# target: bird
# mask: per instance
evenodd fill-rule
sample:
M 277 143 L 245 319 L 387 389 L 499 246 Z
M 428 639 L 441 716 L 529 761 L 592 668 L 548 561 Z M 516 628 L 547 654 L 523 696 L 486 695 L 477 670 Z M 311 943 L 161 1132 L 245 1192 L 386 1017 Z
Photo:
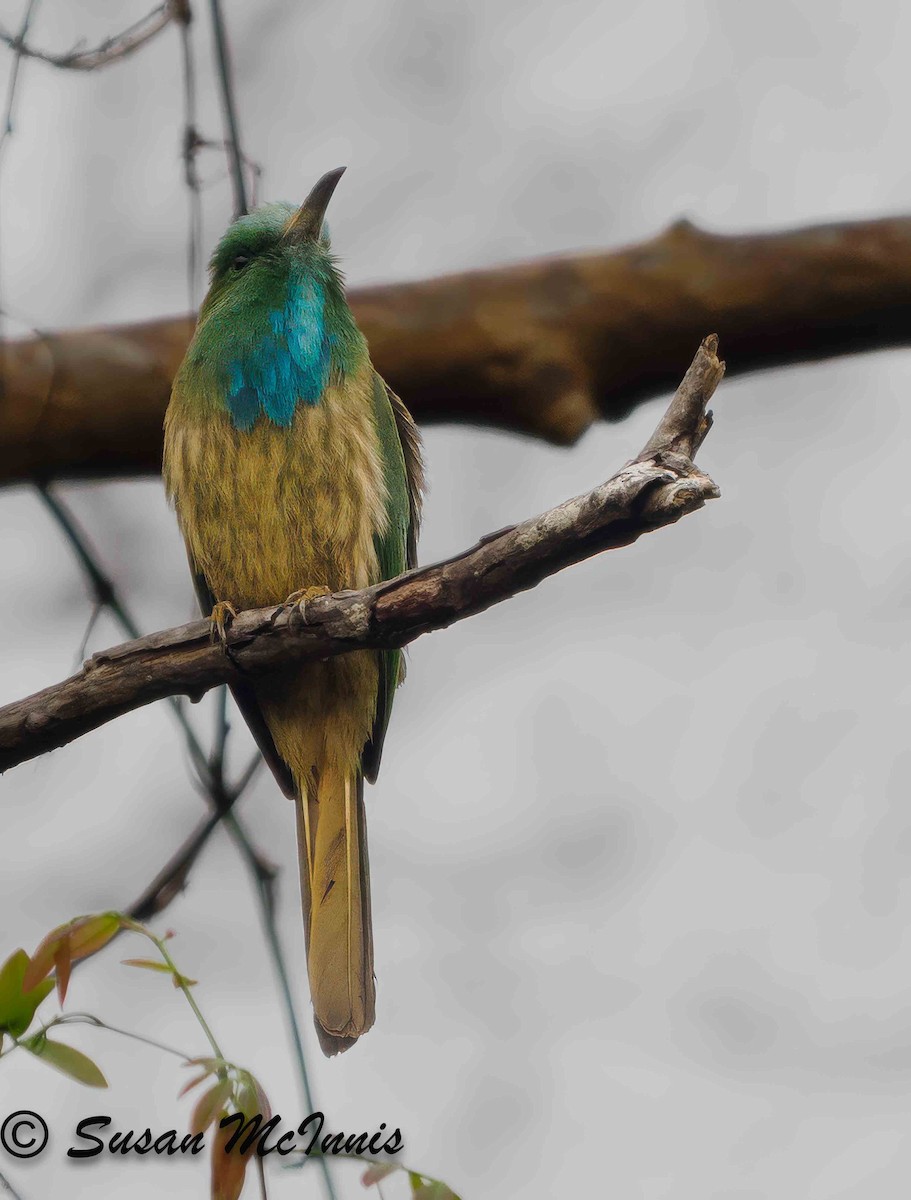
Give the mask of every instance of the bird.
M 345 167 L 320 177 L 302 205 L 269 203 L 237 218 L 229 227 L 210 258 L 208 288 L 189 347 L 176 374 L 165 419 L 163 478 L 183 537 L 200 607 L 222 634 L 237 610 L 301 601 L 298 612 L 315 596 L 375 584 L 414 567 L 424 481 L 420 436 L 407 408 L 373 368 L 367 343 L 347 302 L 342 275 L 330 244 L 325 212 Z M 327 1057 L 347 1049 L 375 1023 L 375 985 L 364 781 L 375 782 L 395 691 L 405 674 L 401 650 L 368 650 L 292 666 L 232 684 L 233 696 L 281 790 L 294 802 L 309 984 L 317 1035 Z

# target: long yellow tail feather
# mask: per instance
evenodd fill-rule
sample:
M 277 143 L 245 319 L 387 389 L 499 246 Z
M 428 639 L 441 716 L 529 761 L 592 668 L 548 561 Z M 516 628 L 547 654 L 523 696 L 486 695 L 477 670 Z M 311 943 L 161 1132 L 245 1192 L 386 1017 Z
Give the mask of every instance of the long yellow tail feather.
M 331 1055 L 345 1050 L 374 1024 L 375 993 L 368 861 L 362 779 L 359 774 L 328 770 L 317 776 L 315 771 L 302 783 L 298 811 L 298 842 L 302 898 L 306 933 L 308 972 L 316 1027 L 324 1053 Z

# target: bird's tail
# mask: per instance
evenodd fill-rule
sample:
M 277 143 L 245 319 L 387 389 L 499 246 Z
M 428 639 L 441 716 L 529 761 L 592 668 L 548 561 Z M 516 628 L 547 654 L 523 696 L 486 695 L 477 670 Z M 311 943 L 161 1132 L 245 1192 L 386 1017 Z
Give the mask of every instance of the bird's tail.
M 327 768 L 318 775 L 315 771 L 300 785 L 300 799 L 297 803 L 300 875 L 307 948 L 308 971 L 316 1028 L 323 1051 L 330 1056 L 348 1049 L 375 1021 L 375 995 L 369 876 L 362 775 L 357 770 L 347 773 Z

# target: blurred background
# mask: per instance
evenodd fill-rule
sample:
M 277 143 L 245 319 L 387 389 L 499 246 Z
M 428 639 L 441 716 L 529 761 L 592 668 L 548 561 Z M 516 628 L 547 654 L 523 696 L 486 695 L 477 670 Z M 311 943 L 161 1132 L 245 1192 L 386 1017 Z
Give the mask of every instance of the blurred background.
M 728 381 L 715 397 L 716 425 L 700 456 L 724 496 L 677 526 L 562 573 L 534 591 L 413 646 L 378 785 L 368 794 L 378 985 L 377 1027 L 344 1058 L 323 1061 L 310 1025 L 290 809 L 264 771 L 241 803 L 240 814 L 280 871 L 281 934 L 295 979 L 315 1091 L 332 1130 L 401 1126 L 407 1160 L 469 1197 L 904 1198 L 911 1175 L 911 811 L 908 495 L 911 353 L 895 351 Z M 909 8 L 896 0 L 783 3 L 466 2 L 226 0 L 244 147 L 262 165 L 261 198 L 300 200 L 324 169 L 349 164 L 331 210 L 333 241 L 351 283 L 410 278 L 646 238 L 682 215 L 713 231 L 745 231 L 908 210 Z M 7 333 L 137 320 L 186 310 L 187 195 L 182 181 L 179 41 L 171 28 L 135 56 L 89 76 L 23 63 L 16 122 L 0 176 L 2 284 Z M 2 778 L 0 959 L 73 915 L 130 903 L 204 813 L 167 710 L 146 708 Z M 185 1129 L 192 1100 L 174 1100 L 187 1074 L 172 1058 L 102 1031 L 72 1028 L 66 1037 L 100 1062 L 112 1089 L 93 1094 L 19 1053 L 1 1063 L 0 1108 L 42 1111 L 53 1133 L 43 1158 L 0 1165 L 25 1200 L 52 1195 L 197 1197 L 206 1193 L 208 1164 L 156 1159 L 66 1160 L 75 1121 L 104 1111 L 119 1129 Z M 305 1114 L 250 882 L 228 837 L 217 832 L 181 897 L 155 925 L 178 931 L 172 947 L 228 1057 L 253 1069 L 289 1124 Z M 433 561 L 601 481 L 643 445 L 666 401 L 656 400 L 567 450 L 488 430 L 436 427 L 425 430 L 430 487 L 420 558 Z M 31 488 L 0 496 L 2 701 L 15 699 L 73 670 L 92 604 L 70 549 Z M 147 631 L 183 622 L 195 612 L 181 541 L 158 479 L 60 487 Z M 146 948 L 122 940 L 75 974 L 67 1005 L 200 1054 L 201 1035 L 169 981 L 118 965 Z M 42 0 L 30 38 L 48 50 L 95 43 L 145 13 L 145 4 Z M 206 255 L 230 218 L 231 196 L 222 156 L 203 156 Z M 194 25 L 203 133 L 222 136 L 206 12 Z M 322 1195 L 318 1172 L 288 1173 L 270 1163 L 270 1197 Z M 340 1197 L 362 1195 L 356 1169 L 334 1169 Z M 231 738 L 232 764 L 242 767 L 252 743 L 239 723 Z M 123 640 L 109 618 L 101 619 L 89 649 Z M 24 5 L 2 0 L 0 21 L 15 31 Z M 214 715 L 208 700 L 190 714 L 208 739 Z

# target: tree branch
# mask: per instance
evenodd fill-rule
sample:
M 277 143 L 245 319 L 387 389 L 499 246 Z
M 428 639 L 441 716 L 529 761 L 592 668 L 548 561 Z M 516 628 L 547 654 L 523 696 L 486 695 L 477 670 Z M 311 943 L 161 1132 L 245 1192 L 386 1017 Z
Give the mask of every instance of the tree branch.
M 542 260 L 420 282 L 355 289 L 350 298 L 378 369 L 421 422 L 446 420 L 490 424 L 568 445 L 597 418 L 619 419 L 642 400 L 673 388 L 705 328 L 718 329 L 734 371 L 742 372 L 911 342 L 911 218 L 897 218 L 751 236 L 715 236 L 681 222 L 650 242 L 612 253 Z M 7 343 L 7 394 L 0 401 L 0 484 L 43 476 L 107 476 L 159 471 L 163 421 L 172 380 L 193 331 L 191 316 L 107 329 L 72 331 Z
M 268 671 L 289 663 L 321 659 L 361 649 L 404 646 L 424 633 L 447 626 L 532 587 L 553 573 L 602 551 L 627 545 L 643 534 L 672 523 L 720 493 L 713 482 L 689 460 L 711 427 L 705 408 L 723 374 L 725 365 L 717 359 L 717 338 L 713 335 L 702 343 L 664 418 L 640 456 L 592 491 L 568 501 L 531 520 L 489 536 L 464 554 L 362 590 L 307 601 L 305 621 L 297 604 L 242 612 L 231 624 L 224 648 L 212 641 L 209 621 L 199 621 L 137 639 L 93 656 L 76 676 L 0 709 L 0 771 L 61 746 L 128 711 L 165 697 L 185 693 L 196 699 L 213 686 Z
M 106 39 L 97 46 L 89 49 L 78 46 L 67 52 L 55 54 L 37 49 L 24 43 L 24 33 L 16 37 L 0 27 L 0 42 L 4 42 L 21 56 L 40 60 L 56 68 L 85 71 L 93 70 L 123 58 L 136 51 L 174 20 L 189 21 L 189 0 L 167 0 L 144 17 L 120 33 Z

